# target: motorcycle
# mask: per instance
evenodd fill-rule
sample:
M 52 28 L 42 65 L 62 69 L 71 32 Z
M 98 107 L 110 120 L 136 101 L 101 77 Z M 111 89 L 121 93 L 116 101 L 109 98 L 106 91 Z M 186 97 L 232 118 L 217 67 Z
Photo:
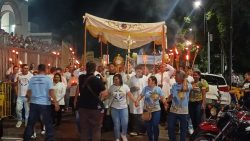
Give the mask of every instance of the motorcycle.
M 189 140 L 194 141 L 199 141 L 203 140 L 210 141 L 245 141 L 249 140 L 250 136 L 250 112 L 244 111 L 240 111 L 233 109 L 235 110 L 229 110 L 225 112 L 222 113 L 218 118 L 217 122 L 203 122 L 199 127 L 195 136 L 194 136 Z

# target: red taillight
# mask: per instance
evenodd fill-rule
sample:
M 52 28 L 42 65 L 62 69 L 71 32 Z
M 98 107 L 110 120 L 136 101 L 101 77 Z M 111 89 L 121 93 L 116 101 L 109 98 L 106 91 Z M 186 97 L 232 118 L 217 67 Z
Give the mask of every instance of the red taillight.
M 218 90 L 221 91 L 225 92 L 229 92 L 229 90 L 228 86 L 222 86 L 224 87 L 219 87 Z

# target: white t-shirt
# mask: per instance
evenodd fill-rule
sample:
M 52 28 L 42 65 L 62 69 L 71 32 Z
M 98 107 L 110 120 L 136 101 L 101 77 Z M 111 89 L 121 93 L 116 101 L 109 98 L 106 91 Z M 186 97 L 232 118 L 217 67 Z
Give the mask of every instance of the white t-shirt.
M 65 105 L 64 97 L 66 92 L 66 86 L 61 82 L 59 82 L 55 84 L 54 83 L 53 87 L 55 94 L 57 102 L 58 100 L 59 105 Z
M 147 82 L 148 80 L 146 76 L 144 75 L 140 78 L 139 78 L 134 75 L 135 76 L 132 76 L 129 82 L 129 86 L 132 94 L 135 100 L 136 99 L 137 99 L 140 95 L 142 91 L 142 90 L 146 85 L 147 87 Z M 130 113 L 135 114 L 142 114 L 143 112 L 144 103 L 144 99 L 143 99 L 139 101 L 139 106 L 137 107 L 135 107 L 134 102 L 130 100 L 129 101 L 129 107 Z M 135 89 L 135 88 L 139 88 L 140 89 Z
M 18 95 L 21 96 L 26 96 L 26 95 L 28 88 L 29 82 L 31 78 L 32 76 L 33 78 L 33 74 L 29 72 L 27 73 L 29 74 L 23 75 L 22 73 L 18 74 L 17 81 L 18 79 Z
M 110 100 L 111 107 L 118 109 L 123 109 L 128 107 L 127 102 L 127 93 L 131 91 L 130 90 L 129 87 L 125 84 L 121 85 L 123 86 L 119 86 L 113 85 L 109 88 Z

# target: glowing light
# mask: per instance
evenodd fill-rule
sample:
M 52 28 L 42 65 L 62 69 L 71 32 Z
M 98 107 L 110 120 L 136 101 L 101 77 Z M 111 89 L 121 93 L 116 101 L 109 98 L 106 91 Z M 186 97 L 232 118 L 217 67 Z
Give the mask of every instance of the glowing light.
M 175 48 L 175 53 L 178 55 L 179 54 L 177 48 Z
M 188 46 L 192 44 L 192 42 L 187 40 L 186 43 L 187 47 Z
M 20 54 L 18 53 L 20 52 L 16 52 L 16 55 Z
M 195 1 L 193 5 L 194 5 L 194 8 L 199 8 L 201 6 L 201 2 L 202 1 L 198 0 L 196 1 Z
M 48 66 L 50 67 L 51 65 L 49 62 Z
M 55 55 L 57 54 L 55 51 L 51 52 Z
M 80 64 L 78 60 L 75 61 L 77 62 L 75 63 Z
M 13 53 L 15 53 L 15 50 L 12 50 Z
M 58 55 L 60 55 L 59 51 L 57 54 Z
M 70 48 L 69 47 L 70 51 L 74 50 L 71 48 Z
M 73 55 L 75 52 L 72 52 Z
M 19 61 L 20 66 L 22 63 L 23 65 L 22 61 Z
M 9 61 L 12 62 L 13 61 L 12 58 L 9 58 Z
M 200 48 L 197 44 L 196 48 L 199 49 Z
M 186 58 L 187 62 L 189 59 L 189 55 L 187 53 Z

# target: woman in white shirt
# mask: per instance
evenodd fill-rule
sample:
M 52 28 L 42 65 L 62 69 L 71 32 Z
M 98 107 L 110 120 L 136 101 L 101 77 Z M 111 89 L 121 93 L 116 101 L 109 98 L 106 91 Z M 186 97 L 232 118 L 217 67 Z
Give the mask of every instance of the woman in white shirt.
M 66 87 L 62 82 L 61 75 L 58 73 L 56 73 L 53 78 L 53 85 L 54 85 L 53 87 L 57 102 L 58 102 L 60 106 L 60 110 L 52 112 L 55 114 L 53 114 L 54 118 L 53 117 L 54 124 L 55 126 L 59 126 L 61 121 L 62 115 L 62 110 L 64 107 L 65 103 L 64 98 L 66 91 Z
M 121 137 L 123 141 L 127 141 L 127 136 L 126 138 L 127 133 L 128 121 L 128 112 L 127 95 L 134 103 L 135 101 L 135 100 L 130 91 L 129 87 L 125 84 L 123 84 L 122 78 L 121 74 L 115 74 L 113 78 L 114 83 L 109 89 L 109 94 L 111 98 L 110 104 L 111 110 L 111 115 L 113 120 L 114 126 L 115 140 L 118 141 L 120 140 L 120 136 Z M 120 133 L 120 128 L 122 128 L 122 133 Z

